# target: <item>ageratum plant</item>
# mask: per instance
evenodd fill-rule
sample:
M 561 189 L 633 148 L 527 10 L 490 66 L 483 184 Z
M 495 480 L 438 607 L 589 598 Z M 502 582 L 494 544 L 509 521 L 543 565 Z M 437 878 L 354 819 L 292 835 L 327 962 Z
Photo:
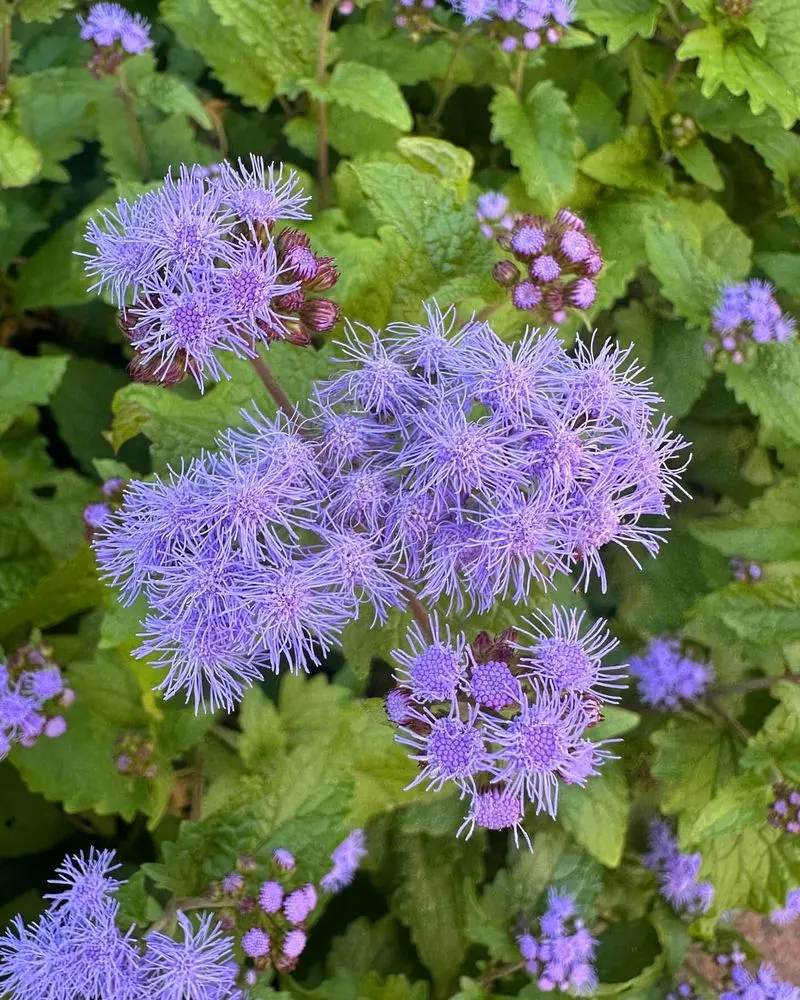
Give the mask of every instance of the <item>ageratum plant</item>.
M 0 895 L 0 1000 L 528 999 L 545 993 L 655 1000 L 800 1000 L 794 941 L 800 915 L 798 448 L 800 444 L 800 234 L 797 195 L 800 14 L 784 0 L 373 0 L 167 0 L 144 4 L 17 0 L 0 10 Z

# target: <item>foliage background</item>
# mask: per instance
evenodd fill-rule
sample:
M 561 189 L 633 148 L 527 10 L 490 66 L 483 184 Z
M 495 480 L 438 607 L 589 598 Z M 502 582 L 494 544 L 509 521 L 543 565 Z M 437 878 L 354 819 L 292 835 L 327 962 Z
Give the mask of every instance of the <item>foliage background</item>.
M 91 77 L 70 0 L 15 0 L 0 7 L 0 640 L 8 654 L 36 628 L 48 635 L 78 694 L 66 736 L 15 752 L 0 768 L 0 923 L 19 910 L 33 916 L 55 861 L 90 842 L 114 845 L 133 878 L 124 904 L 129 919 L 152 920 L 170 894 L 189 895 L 226 870 L 239 851 L 287 844 L 319 875 L 334 844 L 354 825 L 367 825 L 370 849 L 364 873 L 323 914 L 289 990 L 298 997 L 396 999 L 538 992 L 525 976 L 491 977 L 518 956 L 512 935 L 519 913 L 534 914 L 552 880 L 574 889 L 600 932 L 600 995 L 662 996 L 683 961 L 690 938 L 710 939 L 721 913 L 736 908 L 771 911 L 800 883 L 800 841 L 765 825 L 775 769 L 800 784 L 800 686 L 780 678 L 800 669 L 800 342 L 764 345 L 741 367 L 712 361 L 702 349 L 721 281 L 770 277 L 789 312 L 800 310 L 800 6 L 793 0 L 759 0 L 739 19 L 711 0 L 579 0 L 577 25 L 559 45 L 530 55 L 520 77 L 516 60 L 442 10 L 436 17 L 448 28 L 411 41 L 384 0 L 360 2 L 349 18 L 293 0 L 171 0 L 136 7 L 153 22 L 154 51 L 126 61 L 123 102 L 114 81 Z M 399 613 L 384 630 L 351 625 L 342 648 L 314 678 L 270 682 L 249 694 L 237 718 L 202 717 L 152 694 L 151 667 L 131 656 L 139 619 L 99 583 L 80 514 L 106 476 L 156 473 L 207 446 L 253 397 L 268 411 L 261 384 L 246 363 L 232 365 L 234 377 L 201 395 L 187 382 L 172 390 L 130 383 L 113 308 L 87 292 L 80 259 L 85 221 L 98 208 L 143 190 L 179 162 L 211 163 L 252 152 L 296 166 L 315 197 L 309 230 L 319 250 L 336 258 L 343 276 L 333 292 L 346 317 L 379 327 L 391 320 L 418 321 L 423 298 L 457 304 L 462 317 L 489 307 L 498 332 L 513 340 L 525 324 L 490 278 L 495 249 L 479 232 L 473 203 L 480 190 L 503 189 L 517 209 L 550 214 L 566 204 L 585 215 L 608 261 L 593 310 L 561 328 L 568 340 L 582 324 L 633 345 L 695 453 L 668 547 L 642 571 L 613 556 L 608 593 L 559 594 L 558 599 L 609 617 L 628 654 L 652 634 L 675 633 L 713 661 L 719 683 L 731 688 L 714 703 L 671 717 L 641 712 L 632 691 L 599 732 L 624 736 L 619 760 L 584 790 L 567 789 L 558 821 L 530 820 L 534 853 L 518 852 L 499 835 L 456 842 L 458 802 L 403 793 L 412 767 L 393 743 L 378 700 L 389 684 L 388 654 L 406 627 Z M 654 881 L 638 865 L 646 821 L 654 807 L 677 819 L 683 847 L 704 852 L 702 875 L 716 886 L 714 910 L 687 930 L 656 898 Z M 278 344 L 269 359 L 292 398 L 303 401 L 312 380 L 325 374 L 331 347 L 299 351 Z M 160 771 L 154 781 L 127 779 L 113 768 L 114 741 L 128 730 L 151 737 Z M 319 102 L 327 104 L 332 171 L 321 184 L 315 180 Z M 695 119 L 701 132 L 687 147 L 676 146 L 669 119 L 676 111 Z M 759 583 L 731 582 L 729 557 L 761 561 Z M 513 624 L 517 611 L 502 605 L 468 629 Z

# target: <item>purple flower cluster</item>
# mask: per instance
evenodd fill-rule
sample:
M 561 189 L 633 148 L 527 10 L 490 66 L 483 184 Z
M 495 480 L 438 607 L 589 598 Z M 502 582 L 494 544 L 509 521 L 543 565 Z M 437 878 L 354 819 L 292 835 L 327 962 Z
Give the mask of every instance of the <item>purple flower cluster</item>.
M 773 789 L 775 797 L 770 806 L 768 821 L 770 825 L 792 835 L 800 834 L 800 788 L 791 786 L 784 782 L 778 782 Z
M 630 673 L 636 678 L 643 702 L 656 708 L 675 711 L 683 704 L 696 700 L 702 696 L 714 677 L 713 670 L 710 665 L 700 663 L 683 654 L 678 640 L 666 638 L 654 638 L 649 642 L 642 656 L 632 658 L 629 665 Z
M 555 335 L 530 333 L 511 348 L 485 324 L 470 323 L 453 334 L 453 312 L 443 315 L 434 305 L 424 326 L 390 325 L 384 339 L 372 330 L 350 330 L 338 374 L 316 386 L 311 419 L 247 417 L 250 428 L 226 432 L 216 453 L 204 455 L 164 480 L 128 483 L 121 508 L 94 542 L 101 569 L 130 602 L 143 590 L 153 612 L 146 620 L 143 654 L 156 654 L 156 664 L 170 668 L 161 686 L 168 697 L 181 690 L 199 706 L 210 688 L 210 706 L 231 706 L 264 669 L 277 671 L 284 656 L 293 672 L 317 663 L 365 601 L 383 621 L 390 607 L 405 605 L 408 582 L 426 599 L 488 608 L 506 594 L 524 602 L 533 583 L 547 586 L 555 575 L 579 567 L 579 582 L 586 584 L 594 573 L 606 586 L 601 551 L 607 542 L 657 553 L 663 530 L 639 524 L 642 514 L 664 514 L 678 487 L 674 460 L 686 445 L 653 416 L 657 399 L 624 352 L 607 345 L 595 356 L 582 343 L 568 356 Z
M 113 895 L 123 883 L 111 874 L 117 869 L 113 852 L 91 850 L 88 856 L 68 857 L 57 870 L 53 883 L 57 891 L 48 895 L 50 905 L 38 922 L 26 926 L 18 915 L 0 939 L 0 988 L 10 1000 L 65 1000 L 75 998 L 101 998 L 105 1000 L 182 1000 L 190 996 L 206 1000 L 242 1000 L 236 985 L 238 966 L 234 960 L 232 940 L 223 935 L 215 919 L 208 914 L 194 924 L 182 913 L 177 914 L 182 938 L 178 941 L 158 931 L 151 932 L 144 945 L 133 936 L 133 928 L 123 933 L 116 924 L 119 905 Z
M 80 35 L 82 39 L 94 42 L 98 47 L 107 48 L 118 46 L 126 53 L 134 55 L 140 54 L 152 47 L 153 43 L 150 37 L 150 26 L 147 20 L 139 14 L 133 14 L 117 3 L 109 2 L 101 2 L 93 5 L 90 9 L 87 17 L 77 16 L 81 28 Z
M 800 888 L 788 891 L 784 907 L 779 908 L 771 913 L 770 919 L 773 924 L 780 925 L 787 925 L 794 922 L 800 918 Z
M 84 508 L 83 517 L 85 528 L 85 537 L 90 541 L 96 532 L 105 528 L 111 523 L 114 510 L 118 509 L 121 504 L 126 481 L 119 477 L 114 477 L 105 481 L 100 488 L 104 500 L 91 503 Z
M 308 196 L 304 195 L 294 174 L 252 155 L 250 165 L 221 163 L 217 177 L 207 176 L 203 168 L 181 166 L 177 179 L 169 173 L 160 189 L 143 194 L 132 203 L 119 199 L 114 211 L 101 212 L 99 221 L 90 220 L 85 240 L 96 248 L 84 264 L 96 290 L 106 290 L 121 309 L 118 323 L 136 352 L 129 371 L 136 380 L 174 384 L 188 371 L 202 388 L 205 377 L 216 380 L 227 376 L 222 356 L 255 358 L 258 346 L 279 338 L 306 347 L 313 332 L 330 331 L 338 320 L 338 308 L 332 300 L 311 295 L 332 287 L 339 277 L 331 259 L 316 256 L 306 235 L 294 229 L 275 229 L 278 221 L 307 219 Z
M 513 217 L 509 212 L 510 203 L 508 198 L 500 192 L 488 191 L 481 194 L 477 199 L 476 216 L 482 232 L 488 239 L 492 239 L 504 231 L 510 231 L 515 223 Z
M 529 215 L 515 215 L 512 231 L 501 233 L 497 238 L 498 244 L 522 265 L 523 271 L 509 259 L 496 262 L 493 273 L 496 281 L 511 290 L 512 300 L 516 308 L 531 313 L 533 317 L 560 325 L 566 320 L 569 307 L 586 310 L 594 303 L 597 293 L 595 279 L 605 266 L 600 251 L 586 231 L 582 218 L 567 209 L 561 209 L 552 221 Z
M 682 981 L 676 985 L 674 989 L 667 993 L 666 1000 L 704 1000 L 703 995 L 698 993 L 692 984 L 687 981 Z
M 773 341 L 782 342 L 791 338 L 796 330 L 796 321 L 782 311 L 774 296 L 775 289 L 769 282 L 752 280 L 745 283 L 729 285 L 722 290 L 719 300 L 712 313 L 712 327 L 715 337 L 706 343 L 706 352 L 713 353 L 719 349 L 728 354 L 733 363 L 738 364 L 744 360 L 746 348 L 753 342 L 761 344 Z
M 363 829 L 355 829 L 335 848 L 331 855 L 332 867 L 321 879 L 320 884 L 324 890 L 332 893 L 339 892 L 352 882 L 362 859 L 367 853 L 366 840 Z
M 725 988 L 719 992 L 720 1000 L 800 1000 L 800 988 L 780 979 L 772 966 L 768 963 L 762 963 L 753 974 L 744 965 L 746 957 L 738 948 L 731 956 L 719 956 L 717 961 L 725 968 L 726 976 Z
M 548 892 L 547 910 L 539 919 L 539 931 L 537 935 L 528 932 L 519 936 L 517 940 L 526 970 L 537 979 L 538 989 L 547 992 L 556 990 L 584 995 L 593 993 L 599 983 L 594 965 L 597 942 L 578 917 L 575 897 L 566 891 L 550 888 Z
M 469 647 L 463 634 L 454 635 L 433 616 L 430 637 L 415 623 L 408 630 L 407 648 L 394 651 L 397 687 L 386 697 L 388 718 L 400 728 L 396 740 L 409 747 L 421 770 L 409 788 L 422 783 L 435 792 L 453 784 L 470 803 L 461 830 L 470 836 L 475 826 L 491 829 L 513 829 L 518 840 L 527 805 L 555 817 L 559 783 L 584 785 L 610 755 L 602 746 L 585 738 L 585 731 L 598 721 L 598 704 L 615 699 L 612 692 L 621 686 L 617 667 L 603 666 L 601 660 L 617 646 L 600 621 L 584 630 L 583 615 L 554 609 L 552 618 L 525 621 L 524 642 L 518 641 L 516 631 L 504 633 L 492 640 L 483 634 Z
M 319 897 L 315 886 L 299 877 L 294 855 L 284 847 L 273 850 L 267 872 L 261 869 L 253 856 L 242 856 L 237 861 L 236 870 L 209 886 L 208 897 L 218 908 L 221 928 L 239 941 L 247 960 L 243 979 L 247 985 L 254 986 L 259 974 L 272 966 L 280 972 L 287 973 L 294 970 L 307 943 L 308 921 L 318 905 Z M 352 880 L 361 859 L 366 852 L 363 831 L 355 829 L 332 853 L 333 868 L 320 880 L 320 889 L 326 892 L 337 892 Z
M 67 731 L 67 722 L 62 712 L 74 702 L 75 694 L 66 685 L 58 663 L 54 660 L 52 647 L 43 643 L 26 643 L 18 648 L 5 664 L 0 663 L 0 761 L 6 757 L 15 743 L 27 748 L 34 746 L 40 737 L 57 738 Z
M 679 852 L 678 842 L 670 827 L 664 820 L 656 819 L 651 824 L 649 835 L 649 850 L 642 859 L 645 866 L 655 872 L 658 878 L 661 893 L 675 910 L 693 917 L 708 911 L 713 900 L 714 888 L 711 883 L 698 882 L 697 878 L 702 862 L 701 853 L 685 855 Z
M 739 582 L 749 582 L 754 583 L 759 581 L 762 577 L 763 572 L 762 568 L 758 562 L 752 560 L 735 557 L 730 560 L 730 565 L 733 578 Z
M 467 24 L 477 21 L 489 21 L 489 33 L 500 41 L 504 51 L 511 52 L 518 48 L 520 44 L 527 50 L 535 50 L 543 44 L 557 45 L 567 28 L 575 18 L 576 10 L 574 0 L 450 0 L 454 9 L 463 15 Z
M 118 737 L 115 744 L 115 756 L 114 761 L 116 769 L 119 773 L 133 779 L 143 778 L 150 781 L 156 778 L 159 772 L 158 764 L 152 759 L 155 749 L 153 741 L 149 736 L 135 732 L 125 732 Z

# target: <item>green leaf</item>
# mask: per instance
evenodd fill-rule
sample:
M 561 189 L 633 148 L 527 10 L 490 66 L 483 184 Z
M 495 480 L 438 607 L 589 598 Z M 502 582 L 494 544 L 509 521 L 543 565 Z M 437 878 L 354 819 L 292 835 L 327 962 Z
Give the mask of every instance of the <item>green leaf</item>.
M 0 188 L 14 188 L 23 187 L 35 179 L 41 171 L 44 157 L 38 147 L 25 136 L 11 117 L 0 120 Z
M 593 235 L 602 247 L 606 265 L 597 280 L 598 295 L 597 308 L 606 308 L 622 297 L 638 269 L 646 265 L 646 253 L 644 235 L 644 225 L 652 209 L 652 200 L 645 195 L 630 193 L 616 193 L 603 200 L 589 212 L 589 226 Z
M 773 796 L 771 786 L 758 776 L 744 775 L 733 779 L 725 784 L 710 802 L 682 826 L 682 840 L 691 845 L 696 845 L 719 836 L 739 833 L 751 827 L 763 825 L 769 804 Z
M 345 627 L 342 633 L 341 644 L 346 662 L 358 678 L 367 679 L 373 659 L 382 659 L 389 662 L 391 651 L 400 647 L 410 620 L 410 614 L 393 608 L 387 622 L 379 627 L 370 621 L 369 615 L 361 615 Z
M 576 117 L 578 132 L 586 147 L 590 151 L 619 139 L 622 129 L 622 117 L 614 102 L 596 81 L 587 79 L 582 82 L 574 103 L 573 110 Z
M 642 994 L 646 996 L 645 988 L 653 986 L 662 972 L 664 960 L 658 937 L 651 923 L 644 919 L 611 923 L 598 938 L 597 972 L 601 982 L 595 992 L 596 996 L 621 995 L 635 997 Z
M 449 838 L 435 838 L 419 834 L 412 836 L 404 836 L 397 845 L 396 888 L 390 900 L 391 911 L 408 927 L 421 960 L 430 971 L 437 993 L 447 996 L 453 990 L 468 944 L 466 929 L 468 898 L 483 875 L 483 849 L 480 837 L 464 842 Z
M 223 24 L 207 0 L 162 0 L 160 7 L 161 16 L 184 45 L 200 53 L 212 73 L 229 93 L 237 95 L 246 105 L 262 110 L 266 109 L 274 98 L 275 84 L 262 60 L 252 58 L 250 48 L 233 28 Z
M 697 327 L 706 328 L 710 320 L 710 313 L 718 298 L 720 286 L 727 281 L 740 279 L 746 276 L 750 268 L 751 241 L 728 217 L 716 203 L 708 201 L 697 204 L 681 198 L 664 204 L 652 213 L 645 230 L 647 253 L 651 269 L 661 283 L 663 293 L 673 304 L 677 312 Z
M 411 130 L 413 123 L 411 113 L 399 87 L 385 71 L 359 62 L 338 62 L 328 82 L 319 95 L 328 101 L 344 105 L 356 112 L 360 112 L 405 132 Z
M 704 185 L 714 191 L 721 191 L 724 187 L 724 179 L 710 150 L 702 138 L 696 138 L 688 146 L 675 148 L 674 155 L 689 175 L 698 183 Z
M 555 87 L 550 81 L 542 81 L 533 88 L 523 102 L 507 86 L 498 90 L 489 106 L 492 119 L 492 141 L 504 143 L 510 151 L 512 160 L 519 169 L 525 189 L 539 211 L 552 216 L 567 200 L 575 184 L 577 163 L 576 158 L 577 124 L 564 92 Z
M 54 847 L 71 832 L 71 826 L 61 811 L 40 796 L 28 790 L 16 770 L 9 763 L 0 763 L 0 784 L 4 790 L 0 802 L 0 858 L 16 858 L 45 851 Z
M 800 783 L 800 687 L 790 682 L 782 682 L 777 678 L 772 693 L 779 698 L 780 703 L 769 715 L 759 731 L 748 743 L 741 760 L 742 767 L 749 770 L 757 770 L 770 775 L 773 766 L 777 766 L 786 779 L 795 783 Z
M 766 581 L 755 586 L 744 583 L 734 583 L 703 598 L 690 610 L 684 633 L 689 637 L 709 645 L 723 644 L 728 639 L 736 639 L 760 645 L 783 645 L 800 641 L 800 578 L 789 580 Z
M 608 50 L 613 53 L 620 51 L 636 34 L 648 39 L 653 35 L 661 8 L 658 0 L 579 0 L 577 16 L 596 34 L 608 36 Z
M 75 0 L 20 0 L 15 6 L 15 13 L 19 15 L 24 22 L 41 22 L 48 23 L 53 21 L 66 11 L 72 9 L 75 5 Z
M 736 774 L 735 744 L 726 731 L 705 721 L 683 718 L 669 720 L 664 728 L 652 733 L 651 740 L 657 750 L 650 770 L 660 784 L 659 795 L 662 811 L 669 814 L 687 812 L 691 818 L 714 798 L 720 788 Z
M 800 559 L 800 478 L 789 478 L 767 490 L 745 509 L 724 515 L 690 522 L 689 529 L 696 538 L 727 556 L 736 556 L 769 562 Z
M 793 340 L 787 343 L 758 345 L 755 355 L 740 365 L 726 364 L 724 370 L 726 382 L 738 401 L 744 404 L 761 419 L 761 435 L 777 434 L 800 444 L 800 341 Z
M 657 160 L 657 146 L 653 130 L 644 126 L 629 126 L 619 139 L 604 145 L 586 155 L 580 162 L 580 170 L 589 177 L 605 185 L 639 191 L 649 191 L 664 187 L 670 180 L 670 170 Z
M 697 74 L 703 82 L 703 96 L 712 97 L 722 84 L 736 96 L 747 93 L 753 114 L 759 115 L 768 107 L 774 108 L 780 116 L 785 128 L 790 128 L 800 115 L 800 10 L 794 0 L 753 0 L 752 15 L 760 21 L 766 34 L 766 43 L 761 47 L 748 31 L 739 29 L 728 20 L 691 31 L 678 49 L 677 58 L 683 60 L 698 58 Z
M 212 128 L 213 122 L 209 113 L 193 89 L 182 78 L 170 73 L 157 71 L 155 56 L 151 51 L 127 60 L 125 64 L 125 75 L 126 81 L 144 103 L 156 108 L 165 114 L 179 114 L 188 116 L 202 128 L 208 130 Z
M 755 254 L 755 263 L 764 271 L 780 290 L 785 292 L 795 298 L 800 300 L 800 254 L 784 252 L 764 252 Z
M 493 259 L 492 247 L 479 231 L 472 205 L 456 205 L 451 189 L 431 175 L 419 172 L 407 164 L 376 163 L 350 164 L 347 169 L 354 172 L 372 213 L 378 222 L 381 241 L 393 270 L 393 288 L 392 319 L 418 319 L 421 314 L 421 301 L 435 293 L 448 280 L 482 275 L 490 271 Z
M 585 787 L 567 785 L 559 790 L 559 819 L 563 825 L 590 854 L 606 867 L 614 868 L 619 865 L 624 850 L 630 805 L 630 796 L 623 767 L 617 762 L 609 762 L 602 769 L 600 776 L 589 779 Z
M 463 201 L 466 196 L 474 165 L 474 158 L 468 151 L 443 140 L 425 136 L 404 136 L 397 141 L 397 151 L 417 169 L 431 172 L 443 181 L 453 192 L 458 200 Z
M 6 348 L 0 348 L 0 382 L 3 386 L 3 392 L 0 398 L 0 433 L 2 433 L 32 405 L 45 405 L 59 384 L 67 367 L 68 356 L 32 358 L 23 356 L 14 351 Z
M 260 65 L 260 69 L 270 77 L 278 87 L 295 86 L 300 79 L 312 77 L 314 73 L 320 16 L 301 0 L 210 0 L 211 8 L 225 27 L 237 35 L 246 47 L 244 57 Z

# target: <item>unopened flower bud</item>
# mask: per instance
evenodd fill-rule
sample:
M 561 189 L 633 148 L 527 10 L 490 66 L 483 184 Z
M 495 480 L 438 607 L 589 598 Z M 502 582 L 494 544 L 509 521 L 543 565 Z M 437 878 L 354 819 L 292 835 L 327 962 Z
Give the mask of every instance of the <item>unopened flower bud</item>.
M 255 857 L 251 855 L 242 855 L 237 859 L 236 866 L 237 870 L 241 872 L 250 872 L 256 870 L 257 866 L 257 862 Z
M 66 688 L 63 692 L 58 703 L 63 708 L 68 708 L 75 702 L 75 693 L 71 688 Z
M 310 290 L 315 291 L 325 291 L 333 287 L 339 279 L 339 273 L 335 265 L 334 258 L 317 258 L 317 274 L 309 281 L 305 282 L 305 287 Z
M 298 230 L 286 229 L 279 234 L 276 239 L 276 249 L 278 254 L 281 259 L 285 258 L 288 253 L 297 247 L 308 249 L 310 246 L 310 237 L 306 234 Z
M 519 281 L 520 275 L 520 271 L 512 261 L 506 260 L 496 262 L 493 268 L 493 276 L 495 281 L 503 287 L 511 287 Z
M 307 282 L 316 277 L 319 266 L 316 256 L 310 249 L 296 245 L 285 254 L 285 262 L 290 271 L 302 282 Z
M 305 301 L 305 292 L 301 289 L 296 290 L 277 297 L 274 301 L 276 308 L 284 313 L 298 313 Z
M 128 367 L 128 373 L 133 381 L 145 384 L 177 385 L 183 378 L 185 373 L 185 365 L 176 358 L 166 364 L 157 360 L 146 361 L 139 355 L 135 355 Z
M 332 300 L 324 298 L 318 298 L 306 302 L 300 311 L 300 318 L 306 326 L 315 332 L 321 333 L 330 331 L 337 324 L 340 314 L 340 307 Z

